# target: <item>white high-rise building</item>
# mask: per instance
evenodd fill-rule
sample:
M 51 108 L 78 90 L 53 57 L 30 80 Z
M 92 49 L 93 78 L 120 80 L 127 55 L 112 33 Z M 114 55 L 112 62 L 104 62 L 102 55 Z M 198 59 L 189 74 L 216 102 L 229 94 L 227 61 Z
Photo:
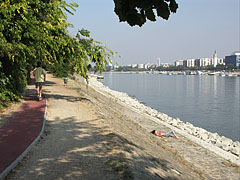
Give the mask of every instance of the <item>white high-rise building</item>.
M 213 63 L 214 67 L 216 67 L 218 63 L 217 54 L 215 49 L 215 53 L 213 55 Z
M 195 65 L 195 59 L 186 59 L 188 60 L 184 60 L 183 63 L 185 67 L 194 67 Z
M 136 66 L 140 69 L 143 69 L 144 68 L 144 64 L 139 64 Z
M 212 65 L 212 59 L 208 58 L 200 58 L 195 60 L 196 62 L 196 66 L 200 67 L 205 66 Z
M 183 66 L 184 64 L 183 60 L 176 60 L 175 62 L 175 66 Z
M 160 63 L 160 58 L 158 58 L 158 64 L 157 62 L 158 66 L 162 65 Z

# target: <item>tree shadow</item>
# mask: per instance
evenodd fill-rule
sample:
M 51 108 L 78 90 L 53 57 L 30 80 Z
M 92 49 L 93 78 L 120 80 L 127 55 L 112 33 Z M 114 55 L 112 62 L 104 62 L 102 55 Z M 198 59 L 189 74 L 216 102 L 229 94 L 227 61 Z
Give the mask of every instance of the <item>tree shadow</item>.
M 163 159 L 158 159 L 156 162 L 156 158 L 150 155 L 146 156 L 133 156 L 135 162 L 140 164 L 143 162 L 144 166 L 139 165 L 140 169 L 134 170 L 130 164 L 133 159 L 125 156 L 126 152 L 134 155 L 134 148 L 142 149 L 132 142 L 118 135 L 106 128 L 100 128 L 95 125 L 101 119 L 92 119 L 82 122 L 78 122 L 75 117 L 71 117 L 63 119 L 58 117 L 51 121 L 47 121 L 45 132 L 42 138 L 36 147 L 34 147 L 35 153 L 34 158 L 31 154 L 24 160 L 26 164 L 18 165 L 11 174 L 6 177 L 10 179 L 16 175 L 18 179 L 27 179 L 33 177 L 37 179 L 134 179 L 135 175 L 133 172 L 141 173 L 136 177 L 142 177 L 139 179 L 159 179 L 178 180 L 177 175 L 169 176 L 164 176 L 150 170 L 151 169 L 161 169 L 161 171 L 165 172 L 172 171 L 168 166 L 169 162 Z M 26 168 L 30 170 L 24 174 L 21 173 L 21 168 Z M 59 129 L 64 129 L 64 134 L 57 134 L 60 132 Z M 56 144 L 51 140 L 56 139 Z M 32 159 L 37 157 L 37 160 Z
M 44 86 L 51 86 L 57 83 L 54 82 L 52 81 L 45 81 L 44 84 Z
M 66 100 L 70 102 L 83 101 L 91 101 L 87 98 L 83 97 L 70 96 L 57 94 L 47 94 L 46 97 L 49 98 L 58 99 L 62 99 Z

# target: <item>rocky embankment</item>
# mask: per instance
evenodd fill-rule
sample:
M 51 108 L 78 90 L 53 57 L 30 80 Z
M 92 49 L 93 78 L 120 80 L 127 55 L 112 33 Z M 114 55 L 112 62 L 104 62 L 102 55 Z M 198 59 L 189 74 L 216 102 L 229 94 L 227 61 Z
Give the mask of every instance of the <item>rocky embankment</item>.
M 233 142 L 232 140 L 223 136 L 218 135 L 217 133 L 213 133 L 209 132 L 204 129 L 197 127 L 193 126 L 191 123 L 182 121 L 178 118 L 169 117 L 168 115 L 160 112 L 139 102 L 138 100 L 133 98 L 129 96 L 125 93 L 115 91 L 103 85 L 103 83 L 97 80 L 96 76 L 90 75 L 89 85 L 102 94 L 110 96 L 119 102 L 121 102 L 139 112 L 144 113 L 152 117 L 152 120 L 156 122 L 161 123 L 173 129 L 180 134 L 188 138 L 198 144 L 212 151 L 226 159 L 240 166 L 240 142 L 238 141 Z

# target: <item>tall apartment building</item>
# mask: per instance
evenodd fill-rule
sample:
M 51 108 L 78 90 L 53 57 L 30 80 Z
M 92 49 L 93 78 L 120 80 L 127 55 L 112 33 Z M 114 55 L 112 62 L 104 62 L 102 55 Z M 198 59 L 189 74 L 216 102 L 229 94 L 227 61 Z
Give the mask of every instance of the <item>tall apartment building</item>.
M 183 61 L 183 65 L 186 67 L 194 67 L 195 65 L 195 59 L 188 59 Z
M 161 64 L 160 58 L 158 58 L 157 65 L 160 66 Z
M 233 52 L 235 53 L 231 53 L 233 54 L 229 56 L 225 56 L 225 64 L 228 65 L 226 64 L 231 64 L 236 67 L 240 67 L 240 52 Z
M 144 68 L 144 64 L 137 64 L 137 68 L 142 69 Z
M 183 65 L 183 60 L 176 60 L 175 62 L 175 66 L 183 66 L 184 64 Z
M 215 49 L 215 53 L 213 55 L 213 66 L 216 67 L 218 63 L 218 60 L 216 51 Z
M 212 65 L 212 59 L 208 58 L 198 58 L 200 59 L 196 59 L 196 66 L 201 67 L 205 66 Z

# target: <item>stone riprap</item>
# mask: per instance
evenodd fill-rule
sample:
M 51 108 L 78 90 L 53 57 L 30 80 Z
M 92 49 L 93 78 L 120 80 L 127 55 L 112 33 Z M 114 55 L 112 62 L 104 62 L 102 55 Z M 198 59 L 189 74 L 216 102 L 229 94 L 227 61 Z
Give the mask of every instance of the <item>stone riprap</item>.
M 217 151 L 219 155 L 221 155 L 226 158 L 235 163 L 240 164 L 240 142 L 238 141 L 233 142 L 232 140 L 223 136 L 219 136 L 217 133 L 213 133 L 209 132 L 204 129 L 197 127 L 193 126 L 191 123 L 182 121 L 178 118 L 169 117 L 168 115 L 160 112 L 150 107 L 146 106 L 137 100 L 131 97 L 126 93 L 115 91 L 103 85 L 103 83 L 97 80 L 96 75 L 90 75 L 89 86 L 93 87 L 96 90 L 102 93 L 110 95 L 113 99 L 121 102 L 137 110 L 141 113 L 144 113 L 150 116 L 159 120 L 159 123 L 164 123 L 170 125 L 170 128 L 177 130 L 181 134 L 185 136 L 187 135 L 192 140 L 194 139 L 196 142 L 196 137 L 199 142 L 198 144 L 202 145 L 215 152 Z M 225 152 L 220 151 L 215 148 L 219 148 L 225 151 Z M 81 77 L 77 77 L 77 79 L 82 81 Z M 195 138 L 192 139 L 190 136 L 194 136 Z M 210 147 L 209 145 L 214 145 Z M 233 155 L 226 154 L 228 153 Z

